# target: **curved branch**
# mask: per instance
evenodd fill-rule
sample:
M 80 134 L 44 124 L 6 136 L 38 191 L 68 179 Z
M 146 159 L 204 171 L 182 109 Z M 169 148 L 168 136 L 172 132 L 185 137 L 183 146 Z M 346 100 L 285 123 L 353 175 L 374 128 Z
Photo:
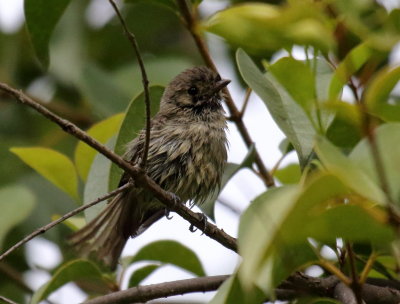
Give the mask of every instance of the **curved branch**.
M 202 292 L 213 291 L 219 288 L 219 287 L 225 280 L 229 278 L 229 275 L 221 275 L 219 276 L 213 276 L 196 278 L 162 283 L 143 286 L 140 286 L 98 297 L 85 302 L 85 304 L 106 304 L 110 303 L 117 304 L 129 303 L 146 302 L 150 300 L 195 292 Z
M 140 167 L 134 166 L 90 136 L 78 127 L 69 121 L 58 116 L 20 91 L 0 82 L 0 90 L 12 96 L 19 102 L 32 108 L 61 127 L 66 132 L 87 144 L 102 154 L 134 178 L 135 184 L 151 191 L 156 198 L 170 209 L 178 214 L 194 226 L 203 231 L 204 234 L 215 240 L 225 247 L 233 251 L 237 252 L 237 246 L 236 239 L 226 233 L 221 229 L 207 221 L 205 224 L 203 215 L 194 212 L 187 207 L 174 195 L 164 190 L 149 177 L 144 172 Z
M 151 127 L 150 122 L 151 118 L 150 107 L 150 103 L 149 82 L 143 61 L 137 41 L 135 35 L 130 31 L 117 6 L 113 0 L 109 0 L 109 1 L 115 12 L 123 28 L 125 34 L 129 41 L 133 47 L 139 66 L 141 71 L 143 88 L 144 88 L 144 97 L 146 109 L 146 123 L 145 142 L 142 157 L 140 164 L 141 169 L 146 167 L 150 138 L 150 129 Z

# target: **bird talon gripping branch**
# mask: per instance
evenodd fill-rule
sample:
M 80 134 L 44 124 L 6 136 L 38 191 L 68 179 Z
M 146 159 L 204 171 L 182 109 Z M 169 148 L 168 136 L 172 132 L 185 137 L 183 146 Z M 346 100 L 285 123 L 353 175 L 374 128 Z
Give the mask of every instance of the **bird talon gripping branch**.
M 173 218 L 172 214 L 170 217 L 170 210 L 169 209 L 165 209 L 165 216 L 167 220 L 171 220 Z

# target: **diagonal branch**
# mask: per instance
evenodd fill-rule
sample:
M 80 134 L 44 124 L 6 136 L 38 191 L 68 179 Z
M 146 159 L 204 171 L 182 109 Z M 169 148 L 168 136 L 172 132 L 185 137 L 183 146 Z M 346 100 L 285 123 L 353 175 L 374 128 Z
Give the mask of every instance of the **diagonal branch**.
M 32 239 L 39 235 L 44 233 L 60 223 L 73 216 L 99 203 L 120 193 L 133 186 L 133 182 L 128 182 L 122 186 L 102 196 L 91 202 L 73 210 L 67 213 L 58 219 L 36 230 L 15 244 L 2 254 L 0 256 L 0 261 L 2 260 L 11 253 Z
M 150 103 L 149 82 L 143 61 L 137 41 L 135 35 L 128 29 L 127 25 L 114 1 L 115 0 L 109 0 L 109 1 L 113 8 L 123 28 L 124 32 L 126 36 L 130 42 L 133 48 L 141 71 L 143 88 L 144 88 L 144 97 L 146 108 L 146 124 L 145 143 L 142 158 L 140 164 L 141 169 L 146 167 L 148 151 L 149 150 L 150 134 L 151 122 Z
M 150 300 L 195 292 L 202 292 L 213 291 L 219 288 L 219 287 L 225 280 L 229 278 L 229 275 L 221 275 L 219 276 L 213 276 L 174 281 L 131 288 L 95 298 L 85 302 L 85 304 L 104 304 L 111 303 L 116 304 L 129 303 L 146 302 Z
M 3 302 L 1 303 L 13 304 L 17 304 L 17 303 L 5 297 L 0 295 L 0 303 Z
M 182 16 L 186 24 L 187 28 L 195 42 L 198 49 L 206 65 L 216 72 L 217 69 L 204 42 L 197 29 L 198 21 L 192 13 L 189 8 L 186 0 L 176 0 Z M 230 118 L 236 125 L 245 143 L 248 148 L 254 143 L 242 119 L 242 114 L 235 105 L 228 89 L 224 87 L 224 93 L 226 96 L 225 101 L 230 113 Z M 255 154 L 255 163 L 256 163 L 260 174 L 259 175 L 267 187 L 273 187 L 275 184 L 274 179 L 267 169 L 256 149 Z
M 215 240 L 225 247 L 233 251 L 237 252 L 237 246 L 236 239 L 226 233 L 221 229 L 214 225 L 208 222 L 204 223 L 204 218 L 202 214 L 194 212 L 187 207 L 174 195 L 164 190 L 149 177 L 144 172 L 140 167 L 134 166 L 112 151 L 97 141 L 71 122 L 58 116 L 29 97 L 20 91 L 0 82 L 0 91 L 3 91 L 12 96 L 19 102 L 32 108 L 61 127 L 66 132 L 87 144 L 102 154 L 134 178 L 135 184 L 149 190 L 162 203 L 169 209 L 177 213 L 186 220 L 196 227 L 203 231 L 206 235 Z

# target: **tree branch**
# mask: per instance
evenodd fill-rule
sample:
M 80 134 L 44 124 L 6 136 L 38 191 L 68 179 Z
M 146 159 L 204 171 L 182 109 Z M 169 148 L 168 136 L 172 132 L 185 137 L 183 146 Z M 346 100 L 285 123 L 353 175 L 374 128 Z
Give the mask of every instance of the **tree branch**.
M 67 213 L 58 219 L 44 226 L 37 229 L 33 232 L 15 244 L 2 254 L 0 256 L 0 261 L 2 260 L 11 253 L 32 239 L 39 235 L 44 233 L 65 220 L 105 200 L 118 194 L 119 193 L 124 191 L 132 186 L 134 184 L 131 182 L 129 182 L 124 185 L 87 204 L 86 204 Z
M 186 0 L 176 0 L 181 13 L 185 21 L 187 28 L 195 42 L 198 49 L 204 61 L 208 67 L 217 72 L 216 67 L 202 38 L 197 30 L 197 21 L 191 12 L 187 4 Z M 225 87 L 223 91 L 226 96 L 225 102 L 229 110 L 231 119 L 236 125 L 248 149 L 253 143 L 248 131 L 242 119 L 241 113 L 235 105 L 228 89 Z M 255 162 L 260 172 L 260 176 L 267 187 L 271 187 L 275 186 L 274 179 L 268 171 L 259 154 L 256 149 L 255 154 Z
M 66 132 L 89 145 L 117 165 L 126 172 L 132 176 L 136 185 L 143 187 L 153 193 L 155 197 L 169 209 L 177 213 L 186 220 L 196 227 L 203 231 L 206 235 L 215 240 L 225 247 L 233 251 L 237 252 L 237 246 L 236 239 L 232 237 L 216 226 L 208 222 L 205 223 L 202 214 L 194 212 L 187 207 L 174 195 L 164 190 L 149 177 L 144 172 L 140 167 L 134 166 L 90 136 L 85 132 L 69 121 L 62 118 L 45 108 L 23 93 L 5 84 L 0 82 L 0 90 L 3 91 L 16 98 L 17 101 L 32 108 L 61 127 Z
M 5 297 L 0 295 L 0 302 L 11 304 L 17 304 L 17 303 Z
M 144 90 L 144 97 L 146 108 L 146 125 L 145 142 L 142 157 L 140 164 L 141 169 L 146 167 L 148 151 L 149 150 L 150 134 L 151 125 L 150 124 L 151 117 L 150 108 L 150 103 L 149 82 L 143 61 L 137 41 L 135 35 L 128 29 L 127 25 L 120 12 L 117 6 L 113 0 L 109 0 L 109 1 L 113 8 L 123 28 L 124 32 L 126 36 L 130 42 L 133 48 L 141 71 L 143 88 Z
M 221 275 L 219 276 L 213 276 L 196 278 L 162 283 L 143 286 L 140 286 L 98 297 L 85 302 L 85 304 L 106 304 L 110 303 L 117 304 L 142 302 L 146 302 L 150 300 L 195 292 L 202 292 L 213 291 L 219 288 L 219 287 L 225 280 L 229 278 L 229 275 Z

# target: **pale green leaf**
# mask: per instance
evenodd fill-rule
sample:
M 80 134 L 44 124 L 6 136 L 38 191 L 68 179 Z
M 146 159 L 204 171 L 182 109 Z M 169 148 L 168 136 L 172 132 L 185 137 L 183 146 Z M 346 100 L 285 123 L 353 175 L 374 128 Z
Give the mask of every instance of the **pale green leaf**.
M 112 116 L 93 125 L 86 133 L 101 143 L 104 143 L 117 133 L 124 118 L 124 114 L 120 113 Z M 84 143 L 85 142 L 80 141 L 75 149 L 74 158 L 77 170 L 81 178 L 86 181 L 90 168 L 97 152 L 96 150 Z
M 145 279 L 155 271 L 161 267 L 163 265 L 155 264 L 151 264 L 140 268 L 134 271 L 131 275 L 128 282 L 128 288 L 135 287 L 137 286 Z
M 2 210 L 0 214 L 0 249 L 1 249 L 5 237 L 10 230 L 19 224 L 26 220 L 31 213 L 35 205 L 35 196 L 29 189 L 22 186 L 12 185 L 0 188 L 0 210 Z
M 378 153 L 383 165 L 383 173 L 388 184 L 390 196 L 396 203 L 400 204 L 400 146 L 396 143 L 400 143 L 400 123 L 390 123 L 379 126 L 375 131 L 375 135 Z M 365 175 L 377 185 L 381 185 L 381 177 L 377 174 L 376 163 L 368 140 L 364 139 L 356 146 L 349 156 L 349 158 L 354 165 L 359 167 Z M 365 193 L 369 193 L 371 191 L 370 187 L 371 181 L 369 184 L 365 184 L 362 189 Z M 345 168 L 345 172 L 348 172 L 348 168 Z M 361 179 L 359 182 L 362 183 Z
M 372 114 L 376 115 L 384 120 L 389 121 L 400 121 L 400 106 L 395 104 L 390 104 L 390 94 L 394 88 L 399 82 L 400 78 L 400 66 L 392 68 L 387 67 L 378 73 L 368 86 L 365 95 L 365 102 L 369 110 Z
M 54 274 L 50 280 L 36 291 L 33 296 L 31 300 L 30 304 L 36 304 L 45 299 L 53 292 L 64 285 L 70 282 L 75 281 L 86 279 L 90 279 L 94 283 L 100 286 L 106 287 L 107 280 L 103 279 L 101 270 L 93 263 L 89 261 L 85 260 L 74 260 L 68 262 L 60 267 Z
M 352 190 L 365 197 L 370 199 L 374 202 L 384 204 L 385 200 L 384 194 L 377 184 L 372 178 L 368 176 L 354 160 L 349 158 L 344 155 L 334 146 L 324 138 L 321 137 L 317 139 L 315 150 L 322 163 L 327 169 L 328 171 L 333 173 L 340 177 Z
M 166 264 L 171 264 L 186 270 L 198 276 L 206 276 L 202 265 L 199 259 L 196 254 L 192 250 L 178 242 L 170 240 L 163 240 L 151 243 L 142 248 L 133 256 L 124 258 L 123 261 L 123 265 L 128 265 L 140 261 L 157 261 Z
M 30 147 L 28 148 L 12 148 L 9 150 L 15 154 L 23 161 L 56 186 L 71 196 L 75 199 L 79 198 L 77 189 L 78 185 L 78 176 L 74 164 L 68 157 L 61 153 L 51 149 L 38 147 Z
M 306 163 L 312 150 L 314 138 L 316 133 L 310 120 L 302 109 L 270 75 L 265 76 L 257 67 L 250 58 L 243 50 L 239 49 L 236 54 L 237 63 L 241 74 L 246 83 L 255 91 L 264 102 L 273 118 L 277 124 L 287 137 L 295 149 L 303 166 Z

